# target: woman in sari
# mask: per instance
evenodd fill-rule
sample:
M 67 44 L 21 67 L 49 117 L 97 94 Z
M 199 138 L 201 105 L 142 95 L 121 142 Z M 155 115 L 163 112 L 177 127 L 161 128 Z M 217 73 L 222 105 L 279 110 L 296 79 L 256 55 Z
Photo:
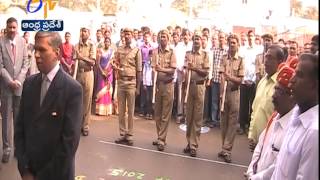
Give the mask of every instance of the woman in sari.
M 112 114 L 112 92 L 113 70 L 111 65 L 112 57 L 113 59 L 114 50 L 110 48 L 111 43 L 111 39 L 107 37 L 105 37 L 104 43 L 105 47 L 97 49 L 97 79 L 96 88 L 97 92 L 95 100 L 96 104 L 96 114 L 99 115 L 108 115 Z

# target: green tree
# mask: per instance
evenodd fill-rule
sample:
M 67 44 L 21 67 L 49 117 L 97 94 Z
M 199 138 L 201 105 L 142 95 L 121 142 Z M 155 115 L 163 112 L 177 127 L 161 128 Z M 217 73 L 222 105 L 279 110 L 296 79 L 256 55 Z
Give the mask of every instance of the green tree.
M 115 0 L 101 0 L 101 5 L 100 3 L 101 10 L 102 10 L 104 14 L 108 15 L 112 15 L 116 14 L 117 10 L 117 2 L 119 1 Z
M 319 12 L 317 8 L 313 6 L 311 7 L 307 7 L 305 11 L 304 10 L 304 14 L 303 17 L 308 19 L 317 20 L 319 19 Z
M 174 0 L 171 5 L 171 7 L 182 12 L 187 15 L 189 15 L 190 6 L 189 4 L 189 0 Z
M 298 0 L 290 0 L 290 16 L 302 16 L 303 14 L 303 12 L 302 1 Z

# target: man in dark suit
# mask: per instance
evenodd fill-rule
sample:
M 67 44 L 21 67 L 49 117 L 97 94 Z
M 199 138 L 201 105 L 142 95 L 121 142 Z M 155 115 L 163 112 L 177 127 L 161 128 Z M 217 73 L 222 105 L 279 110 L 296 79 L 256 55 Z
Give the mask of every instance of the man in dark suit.
M 24 39 L 17 35 L 18 25 L 17 20 L 11 17 L 7 20 L 6 25 L 7 34 L 0 38 L 0 64 L 1 74 L 0 85 L 1 97 L 0 95 L 1 103 L 2 129 L 3 154 L 2 159 L 2 163 L 8 163 L 12 147 L 12 124 L 16 121 L 18 110 L 19 112 L 19 106 L 22 89 L 22 85 L 25 79 L 28 70 L 30 65 L 27 54 L 27 47 Z
M 37 32 L 35 36 L 35 58 L 40 73 L 31 76 L 27 78 L 23 86 L 19 115 L 15 127 L 14 139 L 15 141 L 15 151 L 18 162 L 18 169 L 23 179 L 51 180 L 74 180 L 75 160 L 75 154 L 79 144 L 82 116 L 82 89 L 80 84 L 60 68 L 58 61 L 60 54 L 59 46 L 62 42 L 60 35 L 56 32 Z

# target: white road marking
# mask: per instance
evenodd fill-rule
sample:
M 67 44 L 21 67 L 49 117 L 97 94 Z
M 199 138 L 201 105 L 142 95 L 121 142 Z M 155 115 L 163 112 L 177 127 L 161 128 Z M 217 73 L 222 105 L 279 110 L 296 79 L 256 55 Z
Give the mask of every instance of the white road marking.
M 119 146 L 128 148 L 140 150 L 150 152 L 161 154 L 163 154 L 171 156 L 184 158 L 188 159 L 192 159 L 207 162 L 221 164 L 223 165 L 234 166 L 242 168 L 248 168 L 248 166 L 239 164 L 231 163 L 229 163 L 218 161 L 202 158 L 194 157 L 187 156 L 174 153 L 163 152 L 155 150 L 147 149 L 139 147 L 123 145 L 122 144 L 118 144 L 111 142 L 109 142 L 101 140 L 98 142 L 106 144 Z

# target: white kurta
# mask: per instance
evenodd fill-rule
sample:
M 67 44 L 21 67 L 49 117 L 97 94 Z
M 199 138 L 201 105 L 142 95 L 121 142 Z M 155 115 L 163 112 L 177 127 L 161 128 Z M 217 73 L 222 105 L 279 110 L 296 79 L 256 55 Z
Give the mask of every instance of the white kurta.
M 288 123 L 292 115 L 293 109 L 282 117 L 278 114 L 274 118 L 266 135 L 266 128 L 259 137 L 259 141 L 255 149 L 249 166 L 247 172 L 248 176 L 253 180 L 257 180 L 270 179 L 272 175 L 274 168 L 274 163 L 284 138 Z M 258 162 L 257 173 L 253 175 L 253 165 L 259 157 L 261 152 L 261 156 Z M 262 147 L 263 144 L 263 149 Z
M 319 179 L 319 170 L 318 172 L 319 164 L 319 126 L 319 105 L 316 105 L 305 112 L 301 115 L 298 105 L 294 109 L 292 119 L 290 122 L 289 126 L 276 161 L 275 169 L 271 179 L 274 180 L 315 180 Z

